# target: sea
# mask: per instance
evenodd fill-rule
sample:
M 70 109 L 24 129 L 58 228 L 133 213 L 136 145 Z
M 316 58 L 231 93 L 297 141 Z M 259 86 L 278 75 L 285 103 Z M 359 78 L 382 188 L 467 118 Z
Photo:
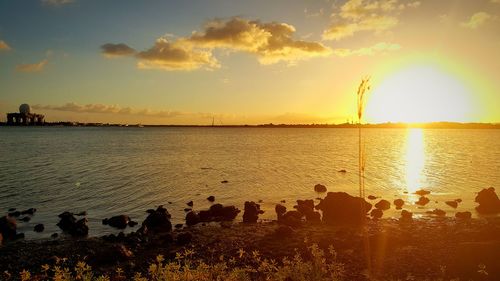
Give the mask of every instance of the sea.
M 139 223 L 147 216 L 146 210 L 162 205 L 171 213 L 173 224 L 184 223 L 186 203 L 193 200 L 193 210 L 204 210 L 212 205 L 206 198 L 211 195 L 216 197 L 215 203 L 234 205 L 242 210 L 245 201 L 259 202 L 265 213 L 260 216 L 263 220 L 275 220 L 274 206 L 281 201 L 290 211 L 298 199 L 318 199 L 326 195 L 314 192 L 315 184 L 324 184 L 330 192 L 342 191 L 359 196 L 359 168 L 360 150 L 364 171 L 365 196 L 372 195 L 392 201 L 398 197 L 406 201 L 404 208 L 424 217 L 427 211 L 439 208 L 452 217 L 456 211 L 472 211 L 476 217 L 474 198 L 481 189 L 495 186 L 500 192 L 500 129 L 362 129 L 360 142 L 357 128 L 311 128 L 143 127 L 0 127 L 0 216 L 7 213 L 10 208 L 22 209 L 37 208 L 36 212 L 29 222 L 18 222 L 18 231 L 25 233 L 27 239 L 49 238 L 52 233 L 60 233 L 57 215 L 65 211 L 77 213 L 86 210 L 91 236 L 98 236 L 119 231 L 102 224 L 102 219 L 117 215 L 126 214 Z M 421 188 L 430 191 L 431 202 L 423 208 L 413 204 L 419 197 L 413 193 Z M 398 218 L 400 213 L 393 207 L 383 215 L 388 218 Z M 39 223 L 45 224 L 45 232 L 33 233 L 33 226 Z M 463 199 L 455 210 L 444 201 Z M 137 227 L 125 230 L 135 231 Z

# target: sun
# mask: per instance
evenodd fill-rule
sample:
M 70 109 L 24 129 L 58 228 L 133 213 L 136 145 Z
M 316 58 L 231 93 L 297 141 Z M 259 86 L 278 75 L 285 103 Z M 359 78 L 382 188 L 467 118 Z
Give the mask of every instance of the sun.
M 448 121 L 453 122 L 470 122 L 475 110 L 472 104 L 472 94 L 469 88 L 456 77 L 442 69 L 436 65 L 411 65 L 399 70 L 381 81 L 382 82 L 374 87 L 372 92 L 369 97 L 366 107 L 366 120 L 371 123 L 395 122 L 416 123 Z

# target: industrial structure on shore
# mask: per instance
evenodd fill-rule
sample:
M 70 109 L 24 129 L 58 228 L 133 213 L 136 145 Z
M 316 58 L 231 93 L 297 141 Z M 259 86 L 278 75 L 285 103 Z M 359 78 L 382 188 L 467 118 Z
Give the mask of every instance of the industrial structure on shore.
M 27 104 L 21 104 L 19 108 L 19 113 L 7 113 L 7 125 L 17 125 L 21 126 L 22 125 L 27 126 L 40 125 L 44 125 L 45 122 L 44 117 L 46 116 L 39 114 L 31 113 L 31 107 Z

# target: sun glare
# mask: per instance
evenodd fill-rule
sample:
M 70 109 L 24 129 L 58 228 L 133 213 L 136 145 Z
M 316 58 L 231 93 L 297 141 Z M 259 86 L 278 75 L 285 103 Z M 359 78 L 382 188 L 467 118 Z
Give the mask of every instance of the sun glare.
M 394 122 L 417 123 L 426 122 L 452 121 L 455 122 L 470 122 L 475 110 L 471 104 L 471 92 L 460 80 L 452 75 L 445 72 L 437 66 L 427 65 L 415 65 L 400 70 L 384 79 L 380 84 L 375 86 L 373 91 L 369 97 L 366 109 L 366 120 L 371 123 Z

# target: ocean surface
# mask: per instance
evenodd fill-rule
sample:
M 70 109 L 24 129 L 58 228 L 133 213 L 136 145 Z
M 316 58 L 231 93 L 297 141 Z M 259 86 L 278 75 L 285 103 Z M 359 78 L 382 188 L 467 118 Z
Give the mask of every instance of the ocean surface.
M 320 183 L 326 185 L 329 191 L 344 191 L 358 195 L 358 131 L 354 129 L 286 128 L 154 128 L 85 127 L 0 127 L 0 214 L 5 214 L 10 207 L 20 210 L 33 207 L 38 210 L 29 223 L 19 222 L 19 230 L 25 232 L 27 239 L 48 237 L 55 232 L 59 232 L 57 215 L 64 211 L 79 212 L 87 210 L 91 236 L 119 232 L 100 223 L 103 218 L 125 213 L 140 223 L 146 216 L 146 210 L 163 204 L 172 215 L 172 223 L 183 223 L 187 201 L 194 200 L 194 210 L 207 208 L 211 205 L 205 198 L 214 194 L 217 203 L 233 204 L 242 209 L 246 200 L 260 201 L 266 213 L 260 217 L 267 219 L 275 219 L 274 205 L 286 199 L 286 206 L 291 210 L 296 199 L 312 199 L 325 196 L 314 192 L 314 185 Z M 474 196 L 483 188 L 494 186 L 500 192 L 500 130 L 410 129 L 363 129 L 363 144 L 366 163 L 366 195 L 380 196 L 391 201 L 399 197 L 407 201 L 405 208 L 420 214 L 436 208 L 444 209 L 450 217 L 457 211 L 474 210 Z M 412 204 L 419 198 L 412 193 L 421 188 L 429 190 L 431 202 L 423 209 Z M 444 200 L 463 199 L 456 210 L 446 205 Z M 45 232 L 38 234 L 31 231 L 37 223 L 45 223 Z M 384 217 L 398 217 L 399 213 L 392 209 Z

